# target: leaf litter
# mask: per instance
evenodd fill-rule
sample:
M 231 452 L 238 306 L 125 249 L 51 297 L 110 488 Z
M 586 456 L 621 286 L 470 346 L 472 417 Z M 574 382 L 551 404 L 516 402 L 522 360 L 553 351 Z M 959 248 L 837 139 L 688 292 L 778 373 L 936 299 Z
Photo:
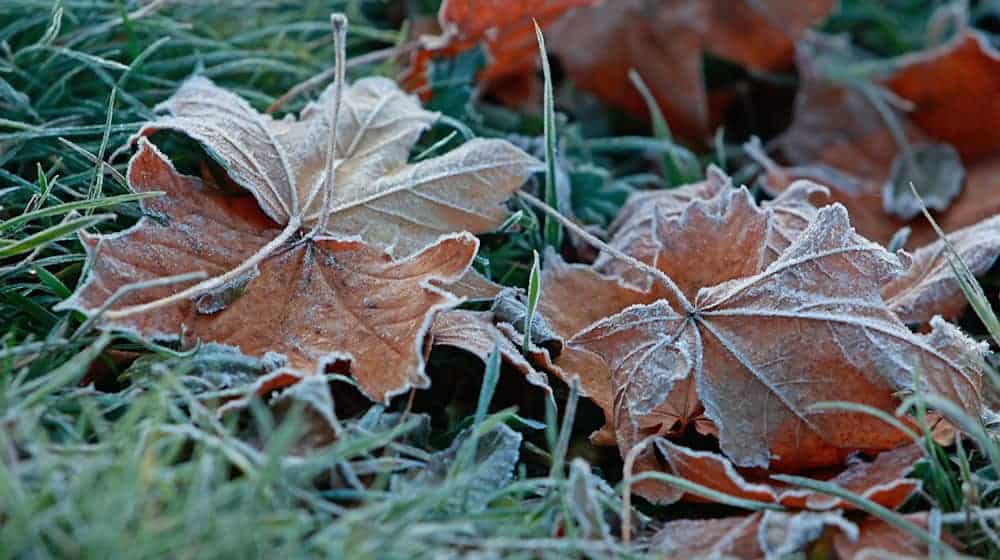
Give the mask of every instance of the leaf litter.
M 144 218 L 117 234 L 79 235 L 92 264 L 81 286 L 56 309 L 75 309 L 107 328 L 203 347 L 178 362 L 205 382 L 194 391 L 226 396 L 239 387 L 274 397 L 269 405 L 279 416 L 303 410 L 313 429 L 290 450 L 296 457 L 335 442 L 343 433 L 324 374 L 344 371 L 375 402 L 431 384 L 424 365 L 430 349 L 448 346 L 470 352 L 488 365 L 498 358 L 553 399 L 546 374 L 575 386 L 603 412 L 605 424 L 589 438 L 594 445 L 615 445 L 643 481 L 630 488 L 655 503 L 745 499 L 767 511 L 722 519 L 670 521 L 645 535 L 647 550 L 681 556 L 781 557 L 825 541 L 842 559 L 882 553 L 919 556 L 935 553 L 924 538 L 936 517 L 921 513 L 888 519 L 859 516 L 856 500 L 796 485 L 779 473 L 798 473 L 892 512 L 922 489 L 912 471 L 928 449 L 909 441 L 920 419 L 899 412 L 912 395 L 929 395 L 969 418 L 985 417 L 982 345 L 953 325 L 968 304 L 943 242 L 914 220 L 925 206 L 937 212 L 951 245 L 976 276 L 989 272 L 1000 253 L 991 178 L 996 145 L 985 119 L 955 119 L 957 101 L 988 98 L 997 87 L 988 77 L 999 58 L 984 34 L 960 24 L 954 38 L 869 75 L 870 61 L 841 39 L 806 30 L 834 11 L 834 3 L 740 2 L 518 2 L 514 7 L 447 0 L 438 11 L 439 36 L 424 38 L 412 61 L 411 77 L 483 43 L 490 58 L 479 78 L 488 91 L 535 80 L 534 16 L 546 30 L 569 79 L 605 102 L 639 113 L 650 107 L 626 81 L 634 65 L 680 137 L 702 143 L 734 96 L 705 86 L 703 52 L 760 72 L 797 66 L 801 79 L 791 125 L 775 143 L 781 164 L 756 139 L 744 145 L 772 199 L 761 201 L 717 167 L 708 165 L 704 180 L 672 189 L 634 192 L 609 227 L 606 244 L 573 230 L 597 249 L 592 264 L 564 261 L 573 251 L 546 249 L 537 311 L 519 291 L 490 282 L 471 268 L 483 235 L 506 223 L 507 202 L 542 164 L 507 140 L 472 138 L 443 155 L 407 162 L 417 141 L 439 117 L 389 79 L 369 77 L 348 85 L 344 74 L 346 18 L 332 17 L 337 54 L 335 82 L 296 116 L 275 119 L 204 77 L 189 78 L 127 142 L 136 149 L 125 176 L 134 192 L 166 194 L 141 201 Z M 442 451 L 397 463 L 394 491 L 447 490 L 473 445 L 468 491 L 441 502 L 456 512 L 481 512 L 515 476 L 524 436 L 501 422 L 482 434 L 478 420 Z M 569 462 L 564 511 L 586 539 L 610 543 L 614 519 L 603 507 L 614 491 L 579 457 Z M 157 145 L 162 130 L 178 132 L 197 141 L 241 190 L 228 194 L 211 179 L 182 175 Z M 129 371 L 138 379 L 166 370 L 141 358 Z M 491 310 L 455 309 L 466 298 L 493 303 Z M 347 485 L 364 488 L 363 469 L 347 477 Z M 383 418 L 389 426 L 406 420 L 408 410 Z M 219 411 L 250 406 L 242 399 Z

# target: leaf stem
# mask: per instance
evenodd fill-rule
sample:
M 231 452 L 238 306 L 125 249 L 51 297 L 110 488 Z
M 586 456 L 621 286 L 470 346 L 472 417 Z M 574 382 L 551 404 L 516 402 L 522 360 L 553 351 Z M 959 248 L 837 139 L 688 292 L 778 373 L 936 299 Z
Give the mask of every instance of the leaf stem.
M 330 129 L 328 138 L 325 169 L 323 175 L 310 190 L 305 203 L 301 210 L 303 219 L 307 214 L 318 193 L 322 190 L 323 198 L 322 209 L 318 221 L 304 238 L 312 239 L 316 234 L 325 230 L 329 217 L 329 208 L 332 198 L 332 191 L 335 185 L 337 144 L 337 130 L 341 105 L 343 88 L 346 77 L 345 61 L 346 57 L 346 37 L 348 25 L 348 18 L 342 13 L 333 13 L 330 18 L 334 40 L 336 73 L 334 81 L 334 96 L 332 108 L 328 108 L 326 112 Z
M 146 303 L 131 306 L 117 310 L 110 310 L 105 314 L 105 318 L 113 320 L 158 309 L 198 295 L 204 292 L 222 286 L 231 280 L 238 278 L 274 253 L 274 251 L 295 235 L 301 227 L 301 219 L 297 216 L 292 216 L 285 228 L 280 234 L 236 267 L 219 276 L 213 277 L 172 295 Z

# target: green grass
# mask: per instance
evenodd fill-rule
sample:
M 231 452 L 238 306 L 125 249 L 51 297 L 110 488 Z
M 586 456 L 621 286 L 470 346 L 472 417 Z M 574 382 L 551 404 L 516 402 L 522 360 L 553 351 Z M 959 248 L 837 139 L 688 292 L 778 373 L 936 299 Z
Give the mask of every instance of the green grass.
M 177 558 L 250 557 L 432 558 L 449 549 L 487 558 L 644 558 L 642 541 L 620 542 L 623 496 L 617 451 L 595 451 L 582 442 L 599 418 L 574 387 L 556 387 L 557 405 L 525 403 L 495 354 L 485 365 L 457 352 L 437 351 L 431 356 L 431 372 L 462 371 L 462 388 L 417 399 L 412 413 L 404 396 L 386 409 L 361 400 L 348 379 L 330 378 L 334 400 L 322 399 L 315 383 L 303 384 L 279 401 L 231 406 L 242 385 L 265 371 L 267 364 L 210 343 L 187 354 L 124 334 L 101 334 L 79 314 L 51 309 L 70 294 L 88 264 L 75 232 L 112 232 L 128 226 L 139 217 L 138 199 L 123 182 L 127 140 L 187 76 L 198 71 L 264 109 L 293 87 L 332 67 L 329 10 L 341 10 L 350 17 L 349 59 L 405 43 L 395 2 L 360 1 L 298 2 L 259 0 L 237 9 L 206 2 L 153 3 L 154 10 L 120 0 L 0 1 L 0 558 Z M 635 187 L 672 185 L 693 178 L 707 162 L 735 159 L 720 133 L 714 152 L 696 155 L 673 141 L 662 115 L 650 131 L 617 115 L 559 115 L 552 106 L 549 68 L 544 111 L 519 113 L 485 103 L 471 104 L 474 75 L 486 59 L 475 50 L 434 68 L 435 106 L 446 117 L 422 139 L 414 158 L 430 157 L 476 135 L 505 135 L 552 163 L 556 153 L 573 189 L 567 207 L 582 224 L 607 225 Z M 939 508 L 945 526 L 981 556 L 1000 557 L 994 526 L 1000 501 L 1000 447 L 978 419 L 956 418 L 972 436 L 964 445 L 942 449 L 921 428 L 927 459 L 917 468 L 926 490 L 908 509 Z M 557 224 L 515 198 L 512 219 L 496 233 L 485 235 L 476 267 L 499 282 L 533 289 L 531 303 L 537 302 L 537 255 L 564 236 Z M 919 48 L 928 3 L 913 2 L 883 10 L 862 2 L 845 2 L 845 9 L 827 25 L 885 56 Z M 348 75 L 394 74 L 393 61 L 376 57 L 350 67 Z M 632 535 L 644 532 L 662 511 L 642 505 L 629 513 Z M 966 278 L 973 307 L 995 337 L 1000 323 Z M 555 170 L 553 165 L 537 184 L 550 206 L 557 207 Z M 942 404 L 918 393 L 903 405 L 919 412 Z M 308 101 L 315 88 L 285 102 L 278 113 L 294 112 Z M 180 143 L 180 162 L 192 166 L 201 154 Z M 731 506 L 753 509 L 760 505 L 716 495 Z M 662 173 L 650 173 L 647 155 L 656 154 Z M 519 456 L 511 458 L 512 438 L 524 441 Z

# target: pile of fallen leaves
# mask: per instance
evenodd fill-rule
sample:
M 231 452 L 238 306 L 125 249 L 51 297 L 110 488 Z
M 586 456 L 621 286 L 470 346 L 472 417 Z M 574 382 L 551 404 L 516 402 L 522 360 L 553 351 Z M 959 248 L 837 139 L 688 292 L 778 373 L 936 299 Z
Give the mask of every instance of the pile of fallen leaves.
M 808 30 L 833 10 L 834 1 L 467 1 L 447 0 L 401 81 L 428 100 L 435 94 L 425 76 L 431 66 L 484 43 L 489 62 L 480 75 L 483 89 L 515 106 L 538 100 L 536 21 L 571 82 L 604 102 L 642 116 L 651 99 L 679 138 L 701 146 L 737 98 L 734 92 L 706 89 L 702 65 L 704 52 L 761 72 L 797 68 L 800 81 L 790 127 L 767 146 L 751 141 L 745 148 L 769 197 L 759 197 L 714 166 L 699 183 L 634 193 L 600 241 L 580 227 L 570 227 L 565 245 L 544 253 L 537 304 L 515 288 L 503 290 L 472 268 L 480 235 L 506 222 L 509 200 L 544 164 L 505 139 L 474 139 L 443 155 L 409 162 L 412 146 L 439 116 L 389 78 L 367 77 L 348 85 L 343 73 L 296 117 L 274 118 L 201 76 L 189 79 L 133 138 L 127 181 L 136 192 L 163 192 L 142 202 L 145 215 L 136 226 L 115 235 L 81 237 L 93 262 L 83 284 L 61 307 L 82 311 L 107 326 L 191 347 L 200 342 L 222 343 L 273 362 L 268 374 L 253 383 L 262 395 L 324 372 L 348 373 L 374 402 L 430 385 L 425 359 L 432 346 L 460 347 L 484 359 L 495 349 L 544 393 L 550 380 L 579 381 L 581 392 L 605 414 L 606 425 L 590 437 L 593 445 L 618 445 L 632 492 L 651 502 L 703 501 L 721 495 L 761 506 L 754 515 L 669 522 L 644 538 L 651 549 L 681 556 L 724 554 L 752 558 L 798 552 L 826 535 L 841 558 L 853 558 L 869 548 L 900 555 L 928 555 L 928 513 L 909 513 L 903 526 L 858 514 L 858 501 L 809 488 L 812 479 L 893 511 L 920 490 L 920 481 L 906 477 L 923 453 L 916 432 L 933 419 L 941 439 L 956 438 L 947 415 L 990 416 L 983 345 L 952 324 L 966 308 L 966 296 L 953 268 L 960 258 L 975 275 L 989 271 L 1000 251 L 1000 197 L 994 193 L 1000 138 L 995 125 L 1000 57 L 987 38 L 953 14 L 940 16 L 957 29 L 937 46 L 886 65 L 871 65 L 844 40 Z M 155 140 L 161 130 L 193 138 L 226 172 L 229 185 L 180 173 Z M 913 405 L 912 395 L 932 396 L 950 407 L 927 416 Z M 920 211 L 925 202 L 949 238 L 939 239 Z M 632 68 L 648 83 L 649 100 L 629 81 Z M 465 299 L 493 300 L 493 309 L 459 307 Z M 592 244 L 593 260 L 574 246 Z M 341 43 L 346 22 L 334 18 Z

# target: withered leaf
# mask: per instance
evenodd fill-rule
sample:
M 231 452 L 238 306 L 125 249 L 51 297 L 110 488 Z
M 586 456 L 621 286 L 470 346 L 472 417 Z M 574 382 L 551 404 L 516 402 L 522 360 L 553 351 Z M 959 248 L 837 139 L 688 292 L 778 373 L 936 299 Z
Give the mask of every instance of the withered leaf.
M 437 119 L 437 114 L 422 109 L 418 101 L 384 78 L 364 78 L 344 88 L 335 132 L 330 130 L 329 107 L 334 104 L 336 86 L 330 86 L 317 100 L 302 111 L 298 120 L 287 117 L 279 121 L 256 112 L 246 101 L 199 76 L 186 81 L 172 97 L 156 108 L 168 114 L 141 128 L 139 138 L 164 129 L 180 131 L 199 141 L 224 167 L 233 180 L 252 194 L 266 215 L 283 226 L 300 215 L 304 229 L 325 224 L 325 234 L 343 237 L 349 235 L 388 249 L 393 255 L 406 257 L 422 249 L 443 234 L 462 230 L 480 234 L 498 226 L 507 215 L 503 203 L 541 163 L 507 141 L 477 138 L 444 155 L 408 165 L 406 160 L 419 135 Z M 328 163 L 326 154 L 332 142 L 334 161 Z
M 969 29 L 965 29 L 950 42 L 937 48 L 904 57 L 900 69 L 886 80 L 886 85 L 898 95 L 914 104 L 914 110 L 908 113 L 909 118 L 929 136 L 952 145 L 969 161 L 993 155 L 1000 146 L 1000 132 L 994 124 L 1000 119 L 1000 111 L 993 101 L 1000 92 L 1000 53 L 990 43 L 990 39 L 982 33 Z
M 494 313 L 463 310 L 449 310 L 437 313 L 430 331 L 434 346 L 449 346 L 470 352 L 485 362 L 496 344 L 504 362 L 526 376 L 528 381 L 550 395 L 551 391 L 544 375 L 536 370 L 521 353 L 506 333 L 501 331 L 494 323 Z
M 728 495 L 768 503 L 775 503 L 794 509 L 826 510 L 833 509 L 855 509 L 853 505 L 835 497 L 796 487 L 768 478 L 767 473 L 756 469 L 737 470 L 724 456 L 708 451 L 695 451 L 658 437 L 654 442 L 658 455 L 662 459 L 655 465 L 649 465 Z M 880 453 L 873 461 L 867 462 L 856 456 L 850 458 L 843 469 L 827 481 L 885 507 L 895 509 L 920 487 L 920 481 L 904 477 L 922 456 L 922 451 L 918 445 L 911 444 Z M 700 497 L 672 487 L 656 489 L 655 495 L 661 504 L 682 499 L 693 501 L 705 501 Z
M 930 558 L 930 550 L 926 543 L 879 518 L 867 517 L 858 522 L 858 534 L 856 539 L 852 539 L 848 534 L 835 534 L 833 540 L 834 550 L 839 558 L 853 560 L 891 558 L 896 560 Z M 919 527 L 928 529 L 928 513 L 914 513 L 903 516 L 909 522 Z M 952 546 L 959 544 L 952 536 L 944 532 L 942 540 Z
M 831 0 L 814 0 L 795 2 L 784 0 L 744 1 L 712 0 L 621 0 L 578 9 L 566 15 L 550 28 L 550 50 L 557 55 L 571 78 L 582 88 L 592 92 L 606 102 L 640 114 L 645 111 L 644 101 L 628 80 L 628 70 L 635 69 L 644 78 L 660 105 L 672 129 L 680 135 L 699 140 L 705 138 L 711 129 L 707 92 L 703 82 L 702 53 L 706 51 L 753 68 L 775 70 L 791 61 L 794 40 L 806 29 L 824 19 L 836 4 Z
M 438 21 L 443 33 L 439 36 L 424 39 L 428 47 L 452 55 L 484 42 L 491 60 L 482 77 L 486 81 L 509 75 L 534 70 L 538 56 L 538 48 L 534 25 L 536 21 L 543 27 L 559 18 L 566 11 L 578 6 L 594 3 L 598 0 L 447 0 L 442 3 L 438 13 Z
M 850 541 L 858 537 L 858 527 L 837 512 L 808 512 L 786 513 L 774 511 L 765 511 L 742 517 L 731 517 L 718 519 L 682 520 L 668 522 L 652 539 L 653 549 L 671 558 L 737 558 L 745 560 L 753 560 L 767 558 L 783 558 L 801 551 L 818 538 L 826 527 L 838 528 Z
M 900 262 L 881 247 L 856 236 L 841 205 L 823 208 L 795 242 L 761 272 L 739 276 L 746 268 L 724 254 L 742 252 L 744 260 L 755 260 L 758 253 L 746 252 L 744 241 L 715 246 L 708 264 L 721 263 L 721 282 L 697 287 L 681 275 L 706 278 L 702 270 L 677 270 L 674 282 L 689 289 L 673 290 L 674 305 L 666 300 L 634 306 L 598 322 L 569 341 L 603 356 L 611 369 L 618 399 L 619 414 L 628 420 L 618 424 L 620 442 L 631 438 L 638 420 L 668 398 L 675 383 L 693 377 L 707 416 L 718 426 L 722 451 L 739 467 L 776 465 L 793 470 L 836 463 L 839 448 L 891 449 L 901 442 L 901 433 L 855 412 L 810 409 L 819 401 L 853 401 L 891 412 L 896 406 L 895 392 L 910 387 L 916 371 L 925 389 L 942 395 L 978 418 L 980 411 L 980 373 L 960 354 L 978 348 L 952 326 L 938 322 L 930 335 L 914 335 L 888 308 L 880 296 L 881 286 L 900 271 Z M 741 214 L 726 219 L 755 225 L 752 206 L 742 206 Z M 757 225 L 747 232 L 763 246 L 766 229 Z M 690 220 L 710 220 L 707 214 Z M 687 294 L 698 289 L 689 302 Z
M 701 263 L 709 285 L 732 278 L 732 266 L 745 267 L 748 274 L 756 273 L 786 248 L 816 214 L 807 197 L 821 187 L 804 181 L 759 209 L 746 192 L 732 189 L 730 180 L 717 168 L 709 167 L 706 181 L 669 190 L 637 193 L 630 198 L 613 229 L 612 246 L 669 274 L 692 257 Z M 595 321 L 633 305 L 672 297 L 649 274 L 602 254 L 592 268 L 566 264 L 553 254 L 547 254 L 539 310 L 561 337 L 570 338 Z M 574 376 L 580 376 L 583 393 L 600 406 L 610 422 L 615 418 L 613 391 L 606 363 L 592 352 L 578 346 L 569 346 L 548 368 L 568 382 Z M 678 385 L 667 400 L 641 419 L 639 432 L 643 435 L 675 433 L 690 424 L 702 433 L 715 433 L 714 426 L 703 416 L 692 379 Z M 765 244 L 748 248 L 738 243 L 727 251 L 716 251 L 714 246 L 732 246 L 728 239 L 741 239 L 753 245 L 753 236 L 744 236 L 744 230 L 751 221 L 763 236 Z M 591 437 L 596 443 L 610 443 L 612 438 L 607 427 Z M 735 215 L 746 217 L 720 229 L 718 224 Z M 689 295 L 694 295 L 699 282 L 688 281 Z M 711 223 L 709 237 L 704 234 L 706 221 Z M 748 260 L 746 251 L 757 256 Z
M 658 256 L 664 248 L 659 239 L 670 232 L 657 232 L 657 226 L 680 216 L 693 202 L 711 200 L 724 190 L 732 190 L 732 181 L 716 167 L 710 165 L 705 181 L 667 190 L 638 192 L 630 196 L 618 218 L 610 228 L 612 235 L 609 245 L 644 263 L 657 266 Z M 761 266 L 773 261 L 801 232 L 815 216 L 816 209 L 810 201 L 812 197 L 828 194 L 828 189 L 810 181 L 800 180 L 786 188 L 773 200 L 765 202 L 760 207 L 771 212 L 767 223 L 764 252 L 757 263 Z M 604 273 L 619 277 L 643 289 L 649 289 L 652 281 L 650 275 L 603 252 L 594 263 L 595 268 Z M 661 255 L 660 259 L 680 259 L 679 254 Z
M 538 313 L 546 317 L 554 331 L 565 339 L 569 339 L 592 323 L 635 304 L 655 300 L 656 296 L 625 284 L 620 279 L 602 274 L 588 266 L 566 263 L 550 250 L 546 255 L 542 278 L 543 289 L 538 306 Z M 604 359 L 597 354 L 579 345 L 564 345 L 557 359 L 552 360 L 547 353 L 542 357 L 547 369 L 568 383 L 576 376 L 580 379 L 581 394 L 589 398 L 603 410 L 608 421 L 614 420 L 614 397 L 610 371 Z M 693 384 L 688 387 L 679 387 L 670 398 L 641 420 L 643 433 L 671 433 L 692 422 L 699 426 L 701 407 L 694 393 Z M 593 443 L 603 445 L 613 445 L 616 439 L 610 424 L 591 435 Z
M 272 351 L 285 357 L 290 380 L 297 374 L 322 373 L 327 364 L 345 359 L 363 392 L 380 402 L 412 386 L 427 386 L 421 343 L 435 311 L 455 304 L 457 300 L 431 284 L 457 280 L 467 269 L 477 249 L 477 240 L 469 234 L 453 234 L 406 258 L 395 260 L 383 250 L 359 242 L 323 237 L 287 244 L 258 264 L 255 277 L 240 296 L 219 312 L 204 314 L 198 310 L 196 301 L 187 298 L 147 313 L 128 314 L 107 321 L 110 326 L 133 329 L 146 336 L 173 336 L 182 331 L 199 339 L 236 346 L 247 356 L 262 356 Z M 147 217 L 123 233 L 83 240 L 94 264 L 86 280 L 62 306 L 90 313 L 110 303 L 110 313 L 155 301 L 193 286 L 193 281 L 129 292 L 115 302 L 108 299 L 130 284 L 197 271 L 217 276 L 233 269 L 275 238 L 282 227 L 266 215 L 251 196 L 229 196 L 194 177 L 179 175 L 167 158 L 143 138 L 128 170 L 128 182 L 138 192 L 162 190 L 167 195 L 142 201 Z
M 808 178 L 831 188 L 831 198 L 814 198 L 814 203 L 839 202 L 849 209 L 853 225 L 867 238 L 886 244 L 904 225 L 913 229 L 906 247 L 913 248 L 933 242 L 937 235 L 921 215 L 912 221 L 887 214 L 886 210 L 913 217 L 916 201 L 910 196 L 907 177 L 913 173 L 903 167 L 904 153 L 885 118 L 894 118 L 904 140 L 919 152 L 930 137 L 952 141 L 965 157 L 964 183 L 956 197 L 956 183 L 961 178 L 954 170 L 946 173 L 947 182 L 930 178 L 945 168 L 955 168 L 955 157 L 948 157 L 922 172 L 923 179 L 913 182 L 926 203 L 939 210 L 936 220 L 946 232 L 966 227 L 1000 212 L 1000 197 L 995 196 L 998 158 L 967 156 L 980 149 L 963 146 L 958 138 L 944 134 L 944 123 L 967 127 L 969 121 L 956 117 L 971 103 L 978 104 L 990 97 L 983 86 L 991 79 L 961 80 L 976 91 L 945 98 L 936 90 L 950 90 L 953 78 L 946 72 L 936 79 L 937 65 L 952 69 L 948 49 L 932 51 L 940 60 L 929 54 L 914 57 L 896 74 L 886 77 L 885 84 L 905 99 L 893 101 L 892 94 L 877 83 L 847 83 L 830 78 L 827 69 L 866 61 L 843 39 L 810 32 L 795 48 L 800 81 L 792 123 L 776 142 L 789 167 L 781 168 L 767 161 L 767 188 L 773 193 L 782 191 L 795 179 Z M 935 127 L 911 122 L 909 115 L 893 107 L 912 99 L 918 108 L 914 118 L 921 116 L 921 101 L 927 112 L 935 112 Z M 929 92 L 925 97 L 898 87 L 898 83 L 917 83 Z M 989 109 L 981 109 L 973 126 L 982 126 Z M 898 194 L 888 197 L 889 207 L 885 208 L 883 191 L 891 189 Z M 883 113 L 876 108 L 872 97 L 882 97 L 884 104 Z M 989 138 L 985 131 L 975 138 Z M 918 77 L 920 71 L 928 72 L 927 77 Z M 940 144 L 929 144 L 940 152 Z
M 950 265 L 946 245 L 942 239 L 915 251 L 912 256 L 912 262 L 905 272 L 885 285 L 882 290 L 883 297 L 899 318 L 906 323 L 927 323 L 935 314 L 948 318 L 956 318 L 966 307 L 968 302 Z M 946 235 L 948 239 L 962 260 L 974 275 L 984 274 L 992 267 L 1000 253 L 1000 215 Z

